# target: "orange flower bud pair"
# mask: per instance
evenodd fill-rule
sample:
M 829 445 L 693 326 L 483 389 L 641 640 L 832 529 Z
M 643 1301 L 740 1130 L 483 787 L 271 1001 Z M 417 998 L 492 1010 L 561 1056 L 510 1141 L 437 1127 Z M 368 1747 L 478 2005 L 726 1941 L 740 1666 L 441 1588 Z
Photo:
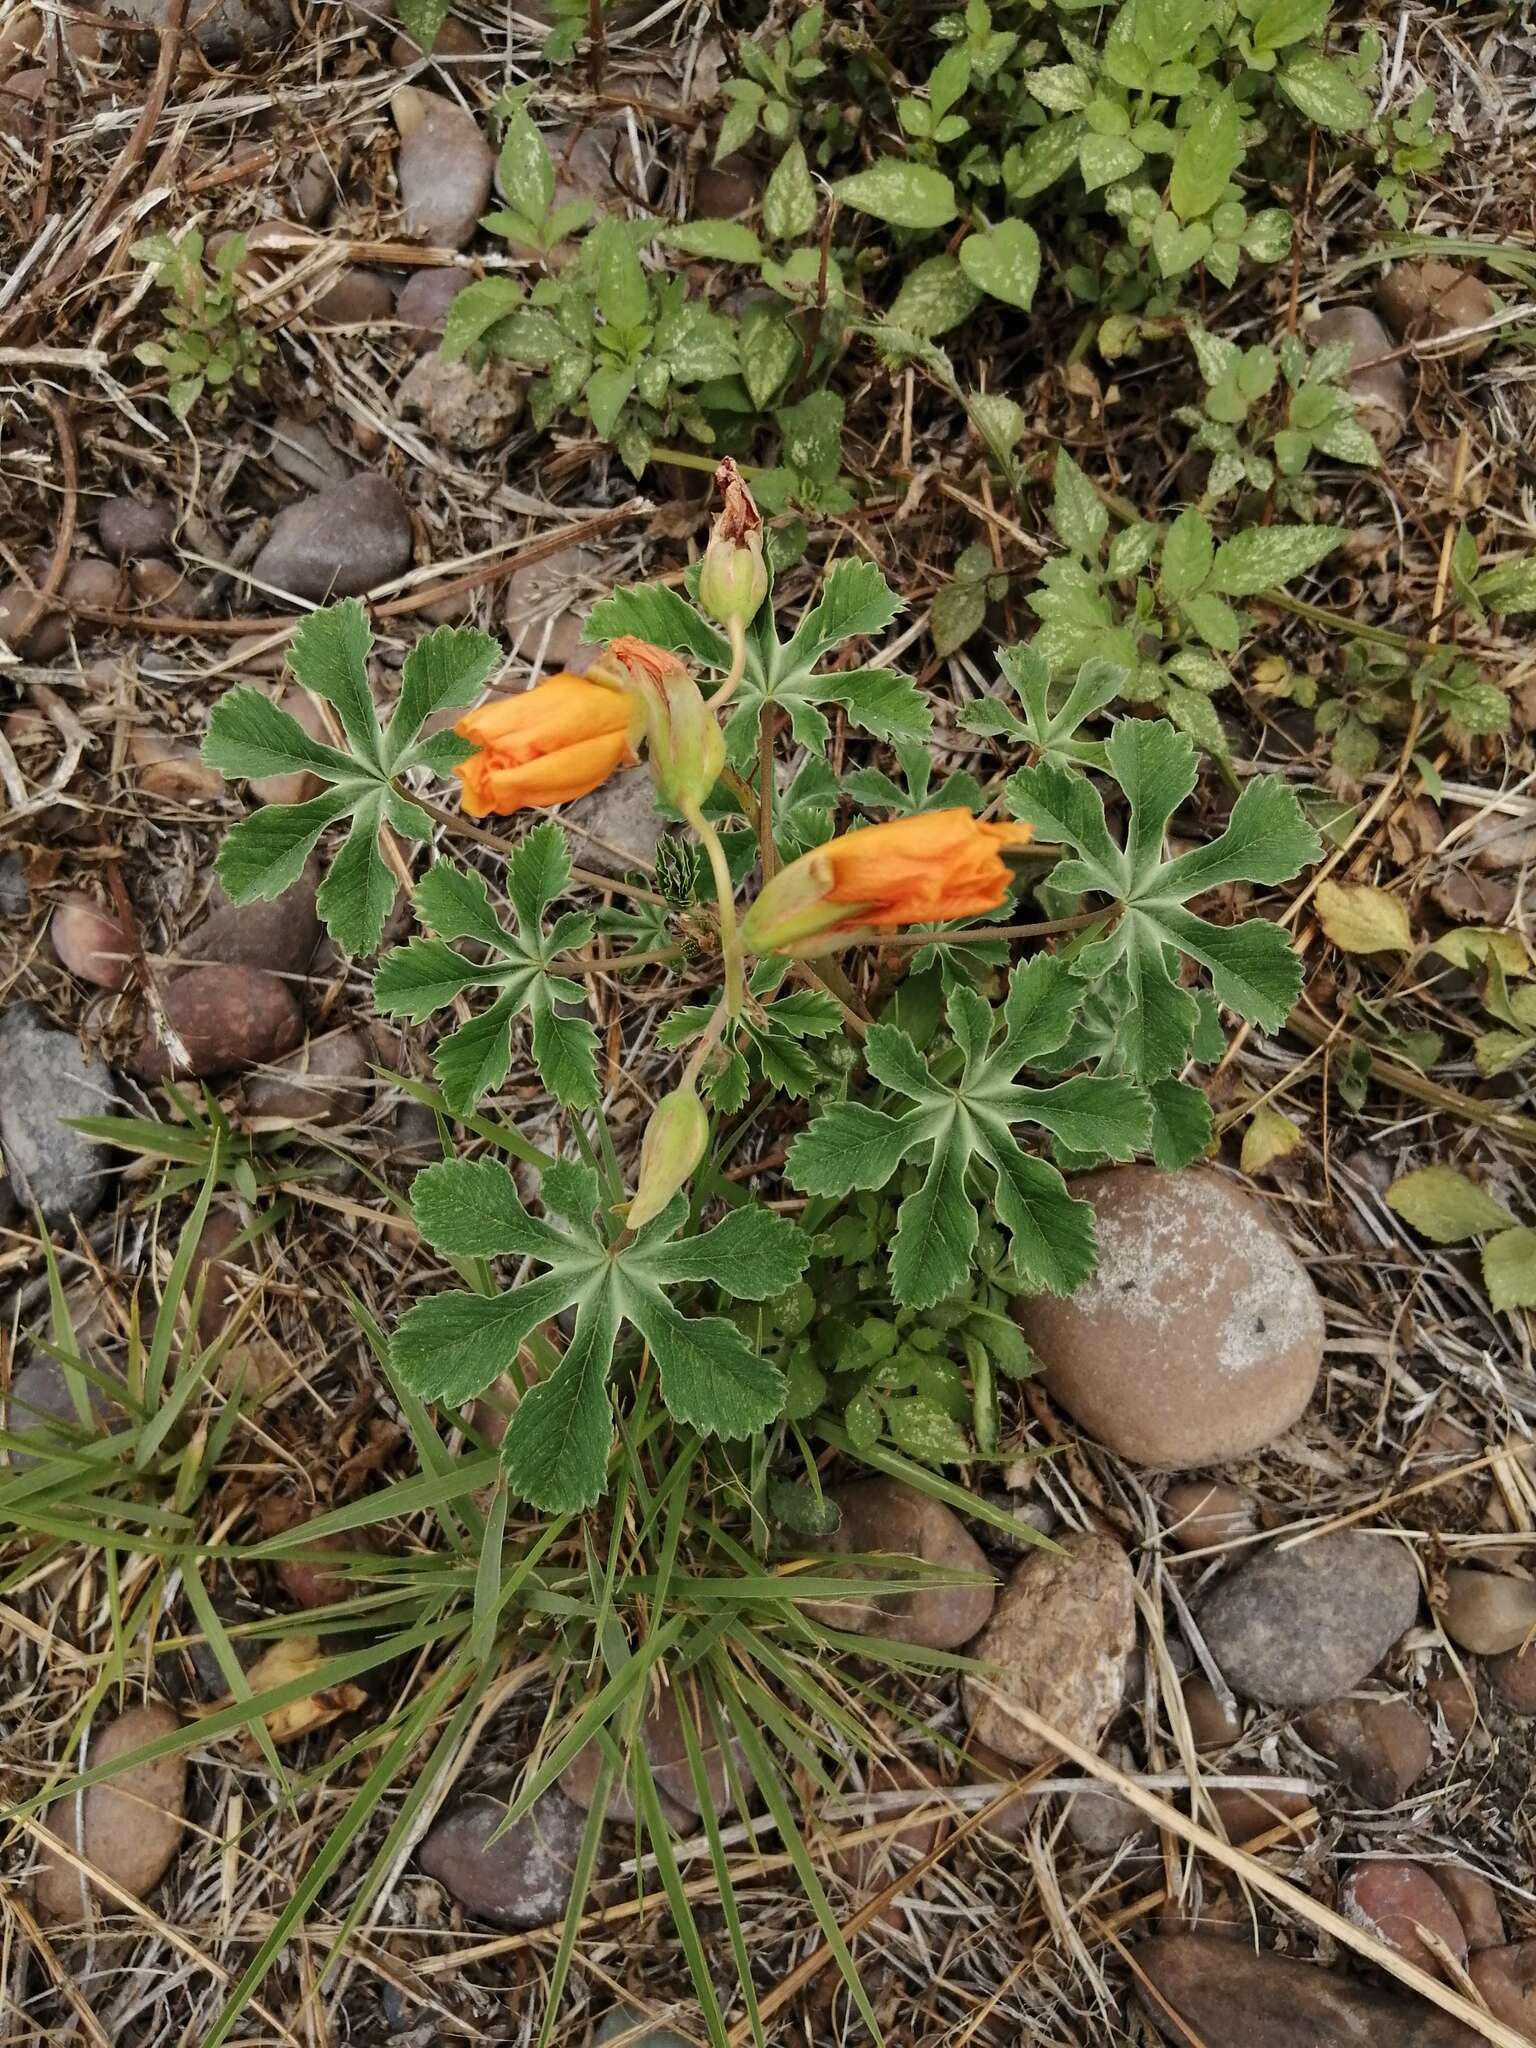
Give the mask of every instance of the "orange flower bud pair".
M 457 722 L 454 730 L 477 749 L 454 770 L 461 783 L 463 808 L 472 819 L 567 802 L 594 790 L 622 765 L 635 763 L 642 740 L 660 793 L 679 808 L 703 803 L 726 760 L 723 736 L 688 670 L 673 655 L 627 635 L 612 642 L 608 659 L 583 676 L 560 673 L 519 694 L 487 703 Z
M 981 822 L 965 809 L 955 807 L 898 819 L 835 838 L 785 867 L 766 884 L 743 918 L 742 939 L 749 951 L 806 958 L 835 949 L 853 937 L 909 924 L 933 923 L 990 913 L 1006 902 L 1011 875 L 1004 855 L 1028 845 L 1033 829 L 1026 824 Z

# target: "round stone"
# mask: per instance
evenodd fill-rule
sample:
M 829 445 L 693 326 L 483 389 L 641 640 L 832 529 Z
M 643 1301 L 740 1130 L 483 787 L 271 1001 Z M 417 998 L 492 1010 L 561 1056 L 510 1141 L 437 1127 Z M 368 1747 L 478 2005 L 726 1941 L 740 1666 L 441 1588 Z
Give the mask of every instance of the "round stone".
M 865 1597 L 857 1592 L 849 1602 L 817 1603 L 821 1617 L 842 1626 L 933 1649 L 952 1650 L 969 1641 L 990 1620 L 997 1588 L 985 1555 L 959 1519 L 945 1504 L 896 1479 L 874 1478 L 828 1490 L 841 1515 L 840 1525 L 825 1547 L 836 1554 L 920 1559 L 924 1564 L 973 1575 L 973 1584 L 927 1584 L 911 1592 Z M 901 1577 L 903 1568 L 895 1561 L 888 1575 Z M 836 1620 L 827 1610 L 832 1606 L 847 1610 Z
M 1178 1468 L 1219 1463 L 1257 1449 L 1296 1423 L 1308 1404 L 1321 1364 L 1324 1324 L 1321 1302 L 1304 1268 L 1255 1202 L 1219 1173 L 1200 1169 L 1173 1174 L 1134 1166 L 1078 1176 L 1072 1190 L 1095 1209 L 1100 1254 L 1094 1277 L 1068 1299 L 1039 1295 L 1020 1304 L 1022 1332 L 1043 1361 L 1048 1392 L 1089 1434 L 1136 1465 Z
M 1340 1907 L 1345 1916 L 1404 1958 L 1435 1976 L 1445 1975 L 1438 1952 L 1423 1938 L 1425 1930 L 1440 1941 L 1463 1967 L 1467 1958 L 1467 1938 L 1448 1897 L 1427 1870 L 1406 1860 L 1385 1859 L 1357 1864 L 1346 1877 L 1340 1896 Z
M 1444 1601 L 1437 1615 L 1446 1634 L 1460 1647 L 1477 1655 L 1494 1656 L 1519 1649 L 1536 1630 L 1536 1581 L 1457 1566 L 1446 1571 Z
M 164 1874 L 181 1839 L 186 1800 L 187 1760 L 183 1753 L 136 1765 L 78 1795 L 66 1791 L 49 1809 L 46 1826 L 96 1870 L 136 1898 L 144 1898 Z M 79 1768 L 94 1768 L 125 1757 L 181 1726 L 179 1717 L 166 1705 L 154 1702 L 133 1708 L 93 1731 Z M 37 1878 L 37 1900 L 44 1917 L 55 1921 L 84 1919 L 90 1914 L 85 1878 L 75 1866 L 46 1851 Z
M 1287 1549 L 1273 1549 L 1243 1565 L 1216 1586 L 1200 1609 L 1199 1620 L 1207 1645 L 1230 1686 L 1247 1698 L 1272 1706 L 1315 1706 L 1348 1692 L 1360 1683 L 1416 1620 L 1420 1581 L 1410 1552 L 1394 1539 L 1354 1529 L 1337 1530 Z

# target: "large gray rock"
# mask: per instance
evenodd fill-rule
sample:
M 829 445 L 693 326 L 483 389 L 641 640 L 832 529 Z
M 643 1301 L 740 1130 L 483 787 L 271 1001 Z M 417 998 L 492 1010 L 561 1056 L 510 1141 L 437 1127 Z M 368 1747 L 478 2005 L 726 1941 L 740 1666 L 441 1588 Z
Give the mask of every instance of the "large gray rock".
M 1249 1561 L 1219 1583 L 1201 1608 L 1198 1619 L 1207 1644 L 1228 1683 L 1245 1697 L 1269 1706 L 1315 1706 L 1349 1692 L 1366 1677 L 1417 1619 L 1420 1583 L 1411 1553 L 1392 1537 L 1344 1528 L 1286 1550 L 1272 1550 Z
M 64 1119 L 100 1116 L 113 1109 L 113 1079 L 103 1059 L 84 1052 L 74 1034 L 53 1028 L 33 1006 L 21 1003 L 0 1014 L 0 1145 L 7 1174 L 19 1199 L 40 1207 L 46 1220 L 59 1223 L 72 1216 L 85 1220 L 95 1213 L 105 1194 L 105 1176 L 115 1158 L 110 1148 L 67 1127 Z
M 391 483 L 376 474 L 361 474 L 300 501 L 280 512 L 251 572 L 257 581 L 311 602 L 362 594 L 400 574 L 411 563 L 412 531 L 408 505 Z
M 1245 1941 L 1195 1934 L 1160 1936 L 1137 1946 L 1135 1960 L 1159 1996 L 1143 1998 L 1145 2009 L 1160 2033 L 1178 2048 L 1478 2048 L 1479 2036 L 1426 2002 L 1299 1961 L 1268 1954 L 1254 1954 Z

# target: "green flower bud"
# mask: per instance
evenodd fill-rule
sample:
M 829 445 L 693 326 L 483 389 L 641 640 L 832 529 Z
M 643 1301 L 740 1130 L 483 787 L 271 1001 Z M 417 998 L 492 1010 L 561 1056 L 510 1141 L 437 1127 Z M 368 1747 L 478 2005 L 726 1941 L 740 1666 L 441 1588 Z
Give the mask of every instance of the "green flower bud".
M 647 1123 L 642 1141 L 637 1189 L 625 1217 L 630 1230 L 637 1230 L 660 1214 L 676 1193 L 685 1185 L 706 1151 L 709 1134 L 709 1116 L 690 1082 L 661 1098 Z
M 727 458 L 719 465 L 715 480 L 724 497 L 723 509 L 716 518 L 701 568 L 697 600 L 704 611 L 721 624 L 747 626 L 768 594 L 769 580 L 763 549 L 762 517 L 733 460 Z

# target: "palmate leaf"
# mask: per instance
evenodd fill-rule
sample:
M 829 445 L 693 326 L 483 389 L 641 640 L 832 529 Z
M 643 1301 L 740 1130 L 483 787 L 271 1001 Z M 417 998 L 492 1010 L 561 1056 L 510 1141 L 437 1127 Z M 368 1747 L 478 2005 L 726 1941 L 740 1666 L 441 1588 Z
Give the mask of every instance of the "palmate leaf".
M 1319 842 L 1292 791 L 1274 778 L 1257 777 L 1243 787 L 1225 831 L 1215 840 L 1169 862 L 1163 852 L 1171 815 L 1193 790 L 1197 766 L 1194 745 L 1165 721 L 1124 720 L 1106 743 L 1105 763 L 1128 797 L 1130 812 L 1125 848 L 1117 847 L 1108 830 L 1102 800 L 1088 780 L 1046 760 L 1017 772 L 1008 784 L 1010 808 L 1044 838 L 1066 845 L 1076 857 L 1059 862 L 1051 877 L 1053 891 L 1104 897 L 1112 929 L 1080 947 L 1074 964 L 1117 1027 L 1102 1056 L 1101 1071 L 1122 1073 L 1149 1087 L 1173 1074 L 1190 1054 L 1200 1013 L 1195 996 L 1177 983 L 1177 957 L 1180 952 L 1207 969 L 1218 1001 L 1267 1030 L 1278 1030 L 1300 993 L 1301 967 L 1283 929 L 1259 917 L 1231 927 L 1214 925 L 1187 909 L 1190 898 L 1235 879 L 1273 884 L 1291 878 L 1319 854 Z
M 1042 954 L 1012 972 L 998 1032 L 995 1014 L 976 992 L 958 985 L 948 991 L 947 1015 L 961 1066 L 952 1077 L 953 1055 L 924 1055 L 901 1029 L 883 1023 L 871 1027 L 864 1044 L 869 1073 L 888 1093 L 888 1107 L 846 1102 L 828 1107 L 792 1146 L 786 1168 L 793 1184 L 810 1194 L 840 1197 L 858 1188 L 881 1189 L 909 1159 L 924 1168 L 921 1185 L 901 1202 L 891 1264 L 892 1293 L 903 1306 L 923 1308 L 955 1292 L 964 1281 L 978 1233 L 976 1202 L 988 1204 L 1010 1235 L 1012 1265 L 1026 1287 L 1066 1294 L 1090 1276 L 1097 1256 L 1091 1209 L 1069 1194 L 1058 1168 L 1021 1150 L 1016 1127 L 1034 1123 L 1071 1151 L 1124 1161 L 1147 1142 L 1152 1129 L 1152 1108 L 1140 1087 L 1122 1077 L 1079 1077 L 1045 1088 L 1019 1084 L 1015 1075 L 1056 1051 L 1069 1038 L 1084 989 L 1065 961 Z
M 850 722 L 886 742 L 924 740 L 932 728 L 931 710 L 911 679 L 886 669 L 824 670 L 823 661 L 849 639 L 880 634 L 902 607 L 878 570 L 869 562 L 848 560 L 832 566 L 817 601 L 786 644 L 777 638 L 770 603 L 761 607 L 748 634 L 747 664 L 726 729 L 732 762 L 742 768 L 751 761 L 764 705 L 782 705 L 796 743 L 824 755 L 831 730 L 823 705 L 841 706 Z M 632 632 L 721 674 L 731 666 L 728 641 L 682 595 L 661 586 L 647 585 L 615 592 L 593 609 L 583 633 L 591 641 Z
M 653 1354 L 663 1398 L 673 1416 L 704 1433 L 739 1439 L 766 1426 L 782 1408 L 786 1384 L 779 1368 L 757 1354 L 734 1324 L 719 1316 L 686 1315 L 671 1297 L 675 1290 L 711 1285 L 736 1300 L 765 1300 L 796 1283 L 809 1257 L 810 1239 L 790 1220 L 760 1209 L 741 1209 L 695 1237 L 676 1240 L 688 1203 L 680 1196 L 628 1245 L 611 1245 L 596 1225 L 600 1191 L 594 1173 L 565 1161 L 544 1174 L 545 1220 L 529 1215 L 505 1166 L 483 1160 L 444 1162 L 419 1174 L 412 1187 L 413 1214 L 426 1242 L 449 1257 L 525 1257 L 548 1269 L 536 1278 L 499 1295 L 445 1292 L 410 1309 L 395 1331 L 391 1359 L 403 1382 L 421 1398 L 462 1406 L 514 1364 L 533 1330 L 568 1308 L 577 1312 L 572 1339 L 558 1365 L 525 1393 L 507 1428 L 500 1453 L 513 1491 L 547 1513 L 576 1513 L 600 1498 L 613 1425 L 607 1383 L 620 1330 L 628 1323 Z
M 420 1022 L 473 988 L 496 989 L 493 1005 L 452 1032 L 437 1048 L 433 1060 L 450 1109 L 466 1116 L 482 1096 L 502 1086 L 511 1067 L 514 1025 L 520 1015 L 529 1018 L 534 1061 L 548 1090 L 567 1107 L 594 1107 L 599 1099 L 596 1071 L 597 1036 L 591 1024 L 560 1007 L 586 1003 L 583 985 L 554 971 L 559 955 L 589 943 L 595 924 L 589 915 L 566 913 L 545 930 L 544 912 L 570 886 L 571 866 L 567 838 L 561 826 L 549 820 L 530 830 L 507 862 L 507 883 L 516 925 L 509 931 L 497 917 L 482 879 L 447 862 L 436 863 L 423 878 L 413 897 L 417 914 L 437 936 L 416 939 L 384 956 L 375 978 L 374 995 L 379 1011 Z M 471 959 L 453 949 L 452 940 L 471 940 L 489 951 L 488 959 Z
M 277 897 L 296 880 L 325 829 L 346 819 L 350 828 L 320 888 L 316 906 L 332 938 L 349 954 L 374 951 L 397 893 L 397 878 L 379 848 L 384 827 L 410 841 L 430 836 L 428 815 L 396 786 L 414 768 L 442 774 L 467 750 L 451 733 L 421 740 L 421 727 L 434 712 L 468 706 L 478 697 L 501 656 L 496 641 L 477 631 L 443 626 L 418 642 L 405 661 L 400 697 L 386 729 L 380 726 L 366 668 L 373 637 L 361 602 L 350 598 L 309 615 L 294 634 L 287 661 L 296 681 L 334 708 L 345 738 L 344 749 L 318 743 L 288 714 L 251 686 L 237 686 L 214 705 L 202 751 L 205 761 L 227 777 L 248 778 L 303 771 L 331 785 L 321 796 L 301 805 L 267 805 L 231 829 L 220 851 L 216 869 L 227 894 L 236 903 Z

